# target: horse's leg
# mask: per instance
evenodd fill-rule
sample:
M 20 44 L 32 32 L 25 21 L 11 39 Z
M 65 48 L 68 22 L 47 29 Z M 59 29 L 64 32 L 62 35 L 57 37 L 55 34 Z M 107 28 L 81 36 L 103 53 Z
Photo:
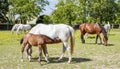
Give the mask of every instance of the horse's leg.
M 22 53 L 21 60 L 23 63 L 23 54 L 26 44 L 24 43 L 22 44 L 21 53 Z
M 42 50 L 42 45 L 38 45 L 39 51 L 39 55 L 38 62 L 41 62 Z
M 100 35 L 98 35 L 98 36 L 100 40 L 100 44 L 102 44 L 102 40 Z
M 98 36 L 97 34 L 95 44 L 97 44 Z
M 28 60 L 29 50 L 28 52 L 29 48 L 28 43 L 25 48 L 26 53 L 26 57 Z
M 49 63 L 48 57 L 48 53 L 46 45 L 43 46 L 43 51 L 45 56 L 45 60 Z
M 81 34 L 81 39 L 82 43 L 85 43 L 84 34 Z
M 63 43 L 63 49 L 62 54 L 58 60 L 58 61 L 62 59 L 66 50 L 65 46 L 64 45 Z
M 29 49 L 29 53 L 32 58 L 32 45 Z
M 27 44 L 26 48 L 27 46 L 26 51 L 27 57 L 29 61 L 31 61 L 31 57 L 32 51 L 31 45 Z
M 61 57 L 63 57 L 66 50 L 67 49 L 69 57 L 68 63 L 70 63 L 72 59 L 71 56 L 70 49 L 70 45 L 69 47 L 68 42 L 63 42 L 64 46 L 63 44 L 63 52 L 60 58 L 59 59 L 59 60 L 63 58 Z
M 88 33 L 87 34 L 86 32 L 85 37 L 88 38 Z
M 20 27 L 18 27 L 16 31 L 17 35 L 19 35 L 20 29 Z

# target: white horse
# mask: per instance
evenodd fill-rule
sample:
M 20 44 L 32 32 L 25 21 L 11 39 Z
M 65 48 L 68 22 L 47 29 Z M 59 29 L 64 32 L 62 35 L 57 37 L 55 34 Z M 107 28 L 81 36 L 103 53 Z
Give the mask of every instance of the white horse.
M 17 31 L 17 27 L 18 28 L 20 24 L 16 24 L 12 27 L 11 31 L 12 35 L 16 29 Z
M 29 33 L 36 34 L 42 34 L 47 36 L 51 38 L 52 39 L 58 38 L 61 39 L 61 40 L 63 44 L 63 50 L 62 54 L 59 58 L 58 60 L 61 60 L 64 55 L 64 54 L 67 49 L 69 56 L 68 64 L 69 63 L 70 63 L 72 59 L 71 56 L 73 52 L 74 42 L 74 30 L 71 26 L 63 24 L 58 24 L 54 25 L 50 24 L 52 25 L 38 24 L 32 28 Z M 71 38 L 70 42 L 71 40 L 71 46 L 69 46 L 68 41 L 69 38 Z
M 31 29 L 31 25 L 27 24 L 20 24 L 19 27 L 18 27 L 16 32 L 17 32 L 18 35 L 19 33 L 19 31 L 25 31 L 23 32 L 30 30 Z
M 104 25 L 104 27 L 107 33 L 111 32 L 110 31 L 110 26 L 109 21 L 108 23 Z
M 31 25 L 27 24 L 15 24 L 12 29 L 11 31 L 13 35 L 14 30 L 16 30 L 16 33 L 19 34 L 21 32 L 19 31 L 24 31 L 24 32 L 31 29 Z

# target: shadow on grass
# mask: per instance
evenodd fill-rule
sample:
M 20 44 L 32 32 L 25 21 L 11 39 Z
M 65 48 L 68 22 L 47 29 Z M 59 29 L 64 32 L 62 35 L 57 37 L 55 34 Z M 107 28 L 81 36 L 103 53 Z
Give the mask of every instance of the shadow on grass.
M 94 36 L 89 36 L 88 39 L 94 39 L 96 37 Z
M 107 44 L 107 46 L 114 46 L 114 44 Z
M 117 34 L 108 34 L 108 36 L 115 36 Z
M 67 64 L 68 58 L 66 57 L 62 57 L 64 58 L 59 61 L 58 60 L 59 57 L 50 57 L 47 59 L 51 62 L 49 63 L 61 63 L 66 62 Z M 73 57 L 72 60 L 71 64 L 72 63 L 77 63 L 84 62 L 93 61 L 91 59 L 85 58 L 77 58 Z M 39 59 L 37 58 L 32 58 L 32 61 L 30 62 L 39 62 L 37 60 Z M 45 60 L 41 60 L 43 63 L 43 61 L 46 62 Z
M 106 46 L 103 44 L 99 43 L 95 44 L 97 43 L 83 43 L 89 45 L 89 44 L 94 45 L 99 45 Z M 107 46 L 114 46 L 114 44 L 107 44 Z

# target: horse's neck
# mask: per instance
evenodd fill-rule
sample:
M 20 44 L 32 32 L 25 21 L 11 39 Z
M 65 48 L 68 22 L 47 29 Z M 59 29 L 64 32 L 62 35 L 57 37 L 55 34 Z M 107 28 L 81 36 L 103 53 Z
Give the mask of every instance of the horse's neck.
M 107 37 L 107 30 L 106 32 L 104 28 L 103 27 L 102 33 L 104 37 Z
M 19 26 L 15 24 L 12 29 L 11 31 L 13 31 L 18 28 L 16 27 Z

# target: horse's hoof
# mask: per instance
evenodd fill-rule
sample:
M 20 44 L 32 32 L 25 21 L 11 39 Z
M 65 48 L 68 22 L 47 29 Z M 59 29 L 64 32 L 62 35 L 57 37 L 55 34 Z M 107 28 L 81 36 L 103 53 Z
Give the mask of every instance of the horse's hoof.
M 48 64 L 51 62 L 47 61 L 47 65 Z
M 62 62 L 62 60 L 60 59 L 58 59 L 57 62 Z
M 106 46 L 107 46 L 107 44 L 103 44 Z
M 67 64 L 70 64 L 70 61 L 68 61 Z
M 41 61 L 41 59 L 38 59 L 39 64 Z
M 82 41 L 83 44 L 85 44 L 85 41 Z
M 50 61 L 45 61 L 48 63 L 50 63 Z
M 31 59 L 29 59 L 29 62 L 31 62 Z

